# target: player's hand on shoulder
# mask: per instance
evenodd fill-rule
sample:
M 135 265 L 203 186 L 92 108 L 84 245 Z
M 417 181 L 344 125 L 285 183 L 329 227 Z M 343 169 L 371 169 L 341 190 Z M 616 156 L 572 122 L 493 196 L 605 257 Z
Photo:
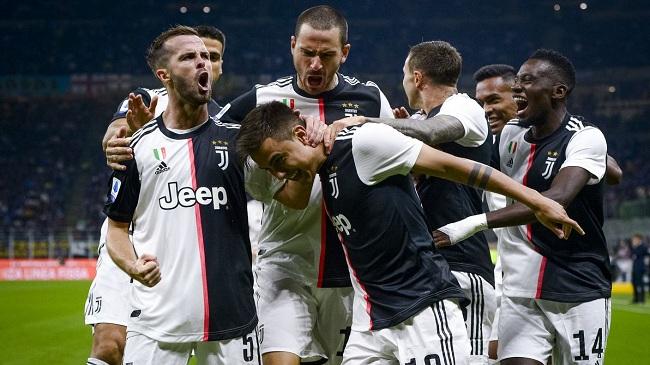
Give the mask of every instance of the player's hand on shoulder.
M 126 137 L 127 129 L 123 127 L 118 130 L 117 134 L 110 138 L 107 143 L 105 153 L 107 164 L 112 170 L 125 170 L 126 166 L 122 165 L 121 163 L 128 160 L 133 159 L 133 149 L 130 147 L 131 137 Z
M 330 153 L 337 135 L 341 130 L 350 126 L 361 124 L 365 123 L 366 119 L 362 116 L 354 116 L 352 117 L 348 117 L 335 121 L 327 127 L 324 132 L 323 141 L 327 153 Z
M 138 130 L 145 124 L 154 118 L 156 108 L 158 100 L 158 96 L 154 95 L 148 107 L 145 104 L 140 94 L 136 95 L 130 92 L 128 99 L 128 110 L 126 116 L 127 123 L 132 133 Z
M 405 119 L 410 117 L 410 114 L 405 107 L 401 106 L 403 107 L 395 108 L 393 110 L 393 114 L 396 119 Z
M 135 261 L 132 268 L 129 273 L 130 277 L 148 287 L 152 287 L 161 281 L 161 274 L 158 262 L 156 256 L 148 254 L 143 254 Z
M 305 123 L 306 127 L 307 139 L 310 146 L 315 147 L 322 142 L 325 129 L 327 127 L 324 121 L 321 120 L 312 116 L 307 116 L 301 115 L 299 116 Z
M 562 205 L 551 199 L 544 197 L 534 212 L 537 220 L 554 233 L 559 239 L 568 239 L 573 229 L 574 230 L 584 236 L 584 231 L 578 223 L 569 217 Z

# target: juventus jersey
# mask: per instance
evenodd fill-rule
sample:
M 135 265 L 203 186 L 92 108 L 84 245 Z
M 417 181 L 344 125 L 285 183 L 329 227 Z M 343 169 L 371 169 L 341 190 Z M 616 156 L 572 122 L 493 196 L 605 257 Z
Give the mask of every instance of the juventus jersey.
M 151 289 L 135 281 L 132 290 L 132 310 L 128 328 L 162 342 L 187 342 L 231 339 L 250 332 L 257 322 L 252 289 L 251 257 L 242 166 L 238 162 L 234 144 L 239 125 L 224 124 L 210 119 L 198 127 L 183 134 L 178 134 L 166 128 L 161 115 L 135 133 L 131 142 L 135 158 L 126 163 L 127 171 L 113 171 L 104 211 L 111 219 L 122 222 L 131 222 L 133 245 L 137 255 L 148 253 L 157 256 L 162 277 L 159 283 Z
M 152 89 L 143 88 L 141 87 L 131 91 L 136 95 L 141 95 L 144 104 L 148 107 L 153 97 L 158 95 L 158 100 L 154 114 L 154 118 L 158 117 L 166 109 L 168 102 L 168 94 L 166 88 Z M 111 121 L 122 118 L 125 118 L 128 110 L 128 97 L 121 102 L 113 116 Z M 208 103 L 208 112 L 210 116 L 216 116 L 221 111 L 222 107 L 212 99 Z
M 606 166 L 606 141 L 601 131 L 580 117 L 567 114 L 560 127 L 549 136 L 539 140 L 533 139 L 529 128 L 515 121 L 509 122 L 502 131 L 499 149 L 501 171 L 515 180 L 538 191 L 546 191 L 551 187 L 553 180 L 562 168 L 572 166 L 586 169 L 592 177 L 566 209 L 569 216 L 576 220 L 587 233 L 583 236 L 573 232 L 568 240 L 561 240 L 538 222 L 522 226 L 508 227 L 504 230 L 501 260 L 504 274 L 503 285 L 504 294 L 513 297 L 537 298 L 563 302 L 585 302 L 600 298 L 609 298 L 611 290 L 611 278 L 608 250 L 602 229 L 603 219 L 603 184 L 601 180 L 604 175 Z M 514 202 L 508 198 L 506 203 L 510 206 Z
M 265 204 L 260 235 L 258 260 L 257 265 L 261 267 L 268 265 L 273 267 L 275 278 L 291 277 L 311 285 L 315 284 L 321 287 L 341 287 L 350 285 L 346 264 L 336 234 L 330 226 L 326 224 L 326 216 L 323 208 L 320 184 L 315 181 L 308 206 L 305 210 L 294 210 L 286 207 L 272 198 L 275 194 L 285 184 L 264 171 L 252 169 L 247 176 L 247 189 L 250 195 Z M 338 85 L 333 89 L 316 96 L 310 95 L 300 89 L 294 76 L 283 77 L 267 85 L 260 85 L 226 105 L 220 115 L 221 120 L 239 123 L 251 109 L 259 105 L 273 101 L 280 101 L 304 115 L 311 115 L 329 123 L 348 116 L 362 115 L 370 117 L 392 117 L 392 110 L 386 98 L 377 86 L 371 82 L 363 83 L 356 79 L 338 73 Z
M 378 330 L 399 324 L 434 303 L 447 298 L 465 298 L 446 261 L 434 247 L 422 208 L 409 174 L 422 148 L 422 142 L 405 136 L 388 126 L 381 124 L 367 123 L 342 130 L 335 141 L 332 151 L 319 171 L 327 213 L 341 240 L 355 293 L 352 328 L 357 331 Z
M 477 189 L 437 177 L 425 177 L 417 179 L 416 187 L 423 206 L 429 229 L 433 230 L 472 215 L 483 213 L 481 192 Z M 456 94 L 446 99 L 443 104 L 429 112 L 428 119 L 438 115 L 446 115 L 454 117 L 461 122 L 465 130 L 464 136 L 455 141 L 441 144 L 435 147 L 450 154 L 482 163 L 488 165 L 491 159 L 492 139 L 484 112 L 478 103 L 465 94 Z M 453 271 L 467 272 L 478 274 L 494 286 L 494 267 L 492 263 L 486 237 L 480 232 L 455 245 L 443 248 L 439 250 L 448 262 Z

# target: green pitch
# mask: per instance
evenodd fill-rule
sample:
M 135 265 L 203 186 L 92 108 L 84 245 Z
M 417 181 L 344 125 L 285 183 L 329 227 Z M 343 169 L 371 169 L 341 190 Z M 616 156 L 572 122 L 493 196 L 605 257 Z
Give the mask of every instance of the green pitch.
M 0 282 L 0 350 L 0 364 L 7 365 L 45 364 L 54 365 L 75 365 L 85 363 L 91 344 L 91 330 L 83 324 L 83 309 L 89 282 L 80 282 Z M 631 298 L 624 296 L 613 297 L 612 325 L 607 347 L 607 364 L 650 364 L 650 347 L 648 343 L 650 328 L 650 303 L 642 306 L 629 304 Z

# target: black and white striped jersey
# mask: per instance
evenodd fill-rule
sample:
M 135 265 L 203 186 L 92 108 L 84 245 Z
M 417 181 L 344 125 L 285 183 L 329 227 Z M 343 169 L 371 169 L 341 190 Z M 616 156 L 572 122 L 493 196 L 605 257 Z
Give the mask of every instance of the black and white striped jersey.
M 111 177 L 105 212 L 114 221 L 131 222 L 133 246 L 137 254 L 148 253 L 158 257 L 162 278 L 160 283 L 150 289 L 135 281 L 132 291 L 133 311 L 128 325 L 130 330 L 142 333 L 155 340 L 167 342 L 187 342 L 231 339 L 249 333 L 257 323 L 252 286 L 251 257 L 242 166 L 235 151 L 235 139 L 240 125 L 225 124 L 210 119 L 195 129 L 177 133 L 166 128 L 161 115 L 134 134 L 131 144 L 135 158 L 127 162 L 125 171 L 114 171 Z
M 573 232 L 568 240 L 560 239 L 538 222 L 522 226 L 508 227 L 504 230 L 501 260 L 504 274 L 503 281 L 503 293 L 511 297 L 537 298 L 563 302 L 584 302 L 610 296 L 611 288 L 610 262 L 603 230 L 603 177 L 605 172 L 607 147 L 605 139 L 600 130 L 582 118 L 567 114 L 560 127 L 549 136 L 539 140 L 533 139 L 529 127 L 514 121 L 509 122 L 502 130 L 499 149 L 500 170 L 515 180 L 538 191 L 545 191 L 550 188 L 556 175 L 565 167 L 579 167 L 588 171 L 592 177 L 566 209 L 569 216 L 578 222 L 587 234 L 583 236 Z M 507 205 L 513 204 L 512 199 L 507 198 Z
M 469 216 L 483 213 L 482 202 L 482 192 L 475 188 L 440 178 L 429 176 L 417 178 L 416 188 L 422 203 L 429 228 L 434 230 L 447 224 L 461 220 Z M 492 151 L 492 139 L 484 111 L 478 103 L 466 94 L 457 94 L 447 98 L 443 104 L 429 112 L 428 118 L 432 118 L 437 115 L 445 115 L 454 117 L 461 122 L 465 130 L 464 136 L 455 141 L 439 144 L 436 148 L 453 155 L 489 165 Z M 486 237 L 480 232 L 455 245 L 439 249 L 453 271 L 472 273 L 480 275 L 487 281 L 494 286 L 494 270 Z
M 293 210 L 274 200 L 273 196 L 284 185 L 265 171 L 253 172 L 247 175 L 247 188 L 251 196 L 265 204 L 260 235 L 258 260 L 257 265 L 269 267 L 273 266 L 275 280 L 287 277 L 299 280 L 309 285 L 316 285 L 320 287 L 338 287 L 350 285 L 349 276 L 341 248 L 334 231 L 327 225 L 322 203 L 320 184 L 314 184 L 308 207 L 303 210 Z M 355 78 L 339 74 L 337 87 L 318 95 L 309 95 L 299 88 L 295 76 L 284 77 L 266 85 L 259 85 L 225 106 L 220 116 L 221 121 L 240 123 L 248 112 L 259 105 L 273 101 L 281 101 L 293 109 L 300 110 L 301 114 L 313 116 L 329 123 L 348 116 L 361 115 L 372 117 L 392 117 L 392 110 L 386 98 L 379 88 L 373 82 L 361 82 Z
M 422 142 L 403 135 L 392 128 L 383 124 L 367 123 L 342 130 L 335 141 L 332 151 L 319 171 L 327 213 L 342 242 L 355 292 L 352 329 L 360 331 L 375 330 L 391 327 L 407 319 L 433 303 L 448 298 L 465 298 L 446 261 L 434 246 L 420 202 L 409 174 L 416 161 L 422 147 Z

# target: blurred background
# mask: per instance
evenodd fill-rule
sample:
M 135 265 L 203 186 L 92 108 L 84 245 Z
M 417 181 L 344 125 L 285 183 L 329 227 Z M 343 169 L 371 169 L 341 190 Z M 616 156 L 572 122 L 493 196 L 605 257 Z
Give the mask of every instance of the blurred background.
M 198 25 L 207 24 L 220 28 L 227 35 L 223 76 L 213 95 L 222 106 L 255 84 L 269 82 L 293 72 L 289 44 L 298 13 L 316 3 L 309 1 L 160 1 L 144 0 L 124 2 L 63 1 L 59 2 L 0 2 L 0 48 L 4 55 L 0 60 L 0 258 L 91 258 L 95 255 L 108 174 L 100 142 L 115 109 L 129 91 L 139 86 L 160 87 L 145 63 L 144 51 L 157 34 L 174 24 Z M 606 188 L 606 231 L 613 259 L 629 260 L 628 238 L 637 231 L 646 237 L 650 232 L 650 147 L 650 127 L 647 122 L 650 112 L 650 1 L 459 1 L 328 1 L 346 15 L 350 28 L 351 53 L 341 72 L 378 83 L 394 107 L 406 104 L 401 85 L 403 62 L 410 46 L 426 40 L 442 39 L 450 42 L 463 54 L 464 64 L 460 90 L 474 95 L 473 71 L 487 63 L 507 63 L 517 67 L 538 47 L 558 49 L 572 60 L 578 72 L 578 81 L 568 110 L 598 124 L 608 139 L 609 153 L 617 159 L 624 171 L 623 184 Z

